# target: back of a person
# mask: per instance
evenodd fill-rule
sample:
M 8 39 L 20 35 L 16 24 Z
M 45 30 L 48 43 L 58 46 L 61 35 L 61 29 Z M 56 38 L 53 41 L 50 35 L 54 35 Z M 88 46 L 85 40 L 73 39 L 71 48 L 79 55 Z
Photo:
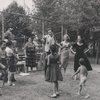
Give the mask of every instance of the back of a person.
M 57 64 L 58 60 L 59 62 L 59 58 L 58 54 L 51 54 L 50 57 L 50 64 Z
M 83 65 L 81 65 L 80 68 L 80 75 L 87 76 L 87 70 L 85 66 Z

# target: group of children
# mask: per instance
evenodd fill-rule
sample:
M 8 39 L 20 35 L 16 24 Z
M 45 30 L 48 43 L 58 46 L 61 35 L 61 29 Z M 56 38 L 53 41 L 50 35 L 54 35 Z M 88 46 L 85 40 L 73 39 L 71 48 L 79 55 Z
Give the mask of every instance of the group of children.
M 15 63 L 15 56 L 17 55 L 14 54 L 13 45 L 11 41 L 7 42 L 3 41 L 0 48 L 0 77 L 2 81 L 3 79 L 3 84 L 4 86 L 6 82 L 8 84 L 6 85 L 13 86 L 16 84 L 14 82 L 16 81 L 14 77 L 14 74 L 16 70 Z
M 51 45 L 50 49 L 51 53 L 47 56 L 47 67 L 48 65 L 46 72 L 46 81 L 50 82 L 54 84 L 54 91 L 53 95 L 52 95 L 49 97 L 56 98 L 58 95 L 59 97 L 59 86 L 58 81 L 63 81 L 63 77 L 61 71 L 62 68 L 60 60 L 60 55 L 56 52 L 56 48 L 55 44 L 53 45 Z M 87 78 L 88 72 L 86 67 L 85 66 L 85 60 L 82 58 L 80 58 L 79 61 L 80 66 L 73 76 L 72 77 L 72 78 L 79 73 L 80 82 L 79 87 L 78 95 L 81 95 L 82 90 L 85 85 Z M 88 98 L 90 96 L 88 95 L 84 98 Z

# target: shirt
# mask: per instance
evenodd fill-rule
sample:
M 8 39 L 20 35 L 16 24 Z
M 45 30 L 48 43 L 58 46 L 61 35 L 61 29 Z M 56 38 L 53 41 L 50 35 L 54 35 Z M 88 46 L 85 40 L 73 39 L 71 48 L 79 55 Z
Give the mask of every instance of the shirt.
M 6 54 L 9 58 L 9 56 L 12 56 L 13 52 L 13 50 L 11 48 L 7 47 L 6 46 L 5 52 L 6 50 Z
M 46 39 L 45 48 L 45 52 L 49 52 L 50 48 L 50 46 L 54 44 L 54 38 L 49 35 L 46 35 L 44 38 Z

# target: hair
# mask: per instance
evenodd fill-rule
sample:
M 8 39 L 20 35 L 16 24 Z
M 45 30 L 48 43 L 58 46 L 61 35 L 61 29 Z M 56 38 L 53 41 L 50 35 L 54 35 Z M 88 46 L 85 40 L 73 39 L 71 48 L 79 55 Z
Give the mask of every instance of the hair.
M 13 42 L 9 41 L 6 43 L 6 47 L 7 45 L 8 47 L 12 45 L 12 43 Z
M 56 45 L 54 44 L 50 46 L 50 49 L 52 53 L 56 53 Z
M 85 62 L 83 58 L 81 58 L 80 57 L 79 62 L 81 65 L 85 65 Z
M 82 35 L 78 35 L 77 36 L 78 39 L 78 36 L 82 37 L 81 38 L 81 42 L 84 43 L 85 43 L 83 38 Z

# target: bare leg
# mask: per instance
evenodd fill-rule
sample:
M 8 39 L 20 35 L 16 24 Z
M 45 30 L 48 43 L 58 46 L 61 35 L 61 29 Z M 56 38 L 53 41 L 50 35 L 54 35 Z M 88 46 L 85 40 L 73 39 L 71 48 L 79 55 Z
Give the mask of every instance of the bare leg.
M 78 95 L 81 95 L 82 87 L 82 83 L 79 87 Z
M 84 86 L 83 84 L 84 88 L 83 88 L 85 92 L 87 92 L 87 88 L 86 90 L 85 85 L 86 81 L 84 81 Z M 85 97 L 84 98 L 86 99 L 90 97 L 91 96 L 87 93 Z
M 57 90 L 57 82 L 54 82 L 54 94 L 56 94 Z
M 12 73 L 10 72 L 8 72 L 8 85 L 12 85 L 11 79 L 12 75 Z
M 54 84 L 53 95 L 51 95 L 52 98 L 56 98 L 57 97 L 56 93 L 57 89 L 57 82 L 54 82 Z

